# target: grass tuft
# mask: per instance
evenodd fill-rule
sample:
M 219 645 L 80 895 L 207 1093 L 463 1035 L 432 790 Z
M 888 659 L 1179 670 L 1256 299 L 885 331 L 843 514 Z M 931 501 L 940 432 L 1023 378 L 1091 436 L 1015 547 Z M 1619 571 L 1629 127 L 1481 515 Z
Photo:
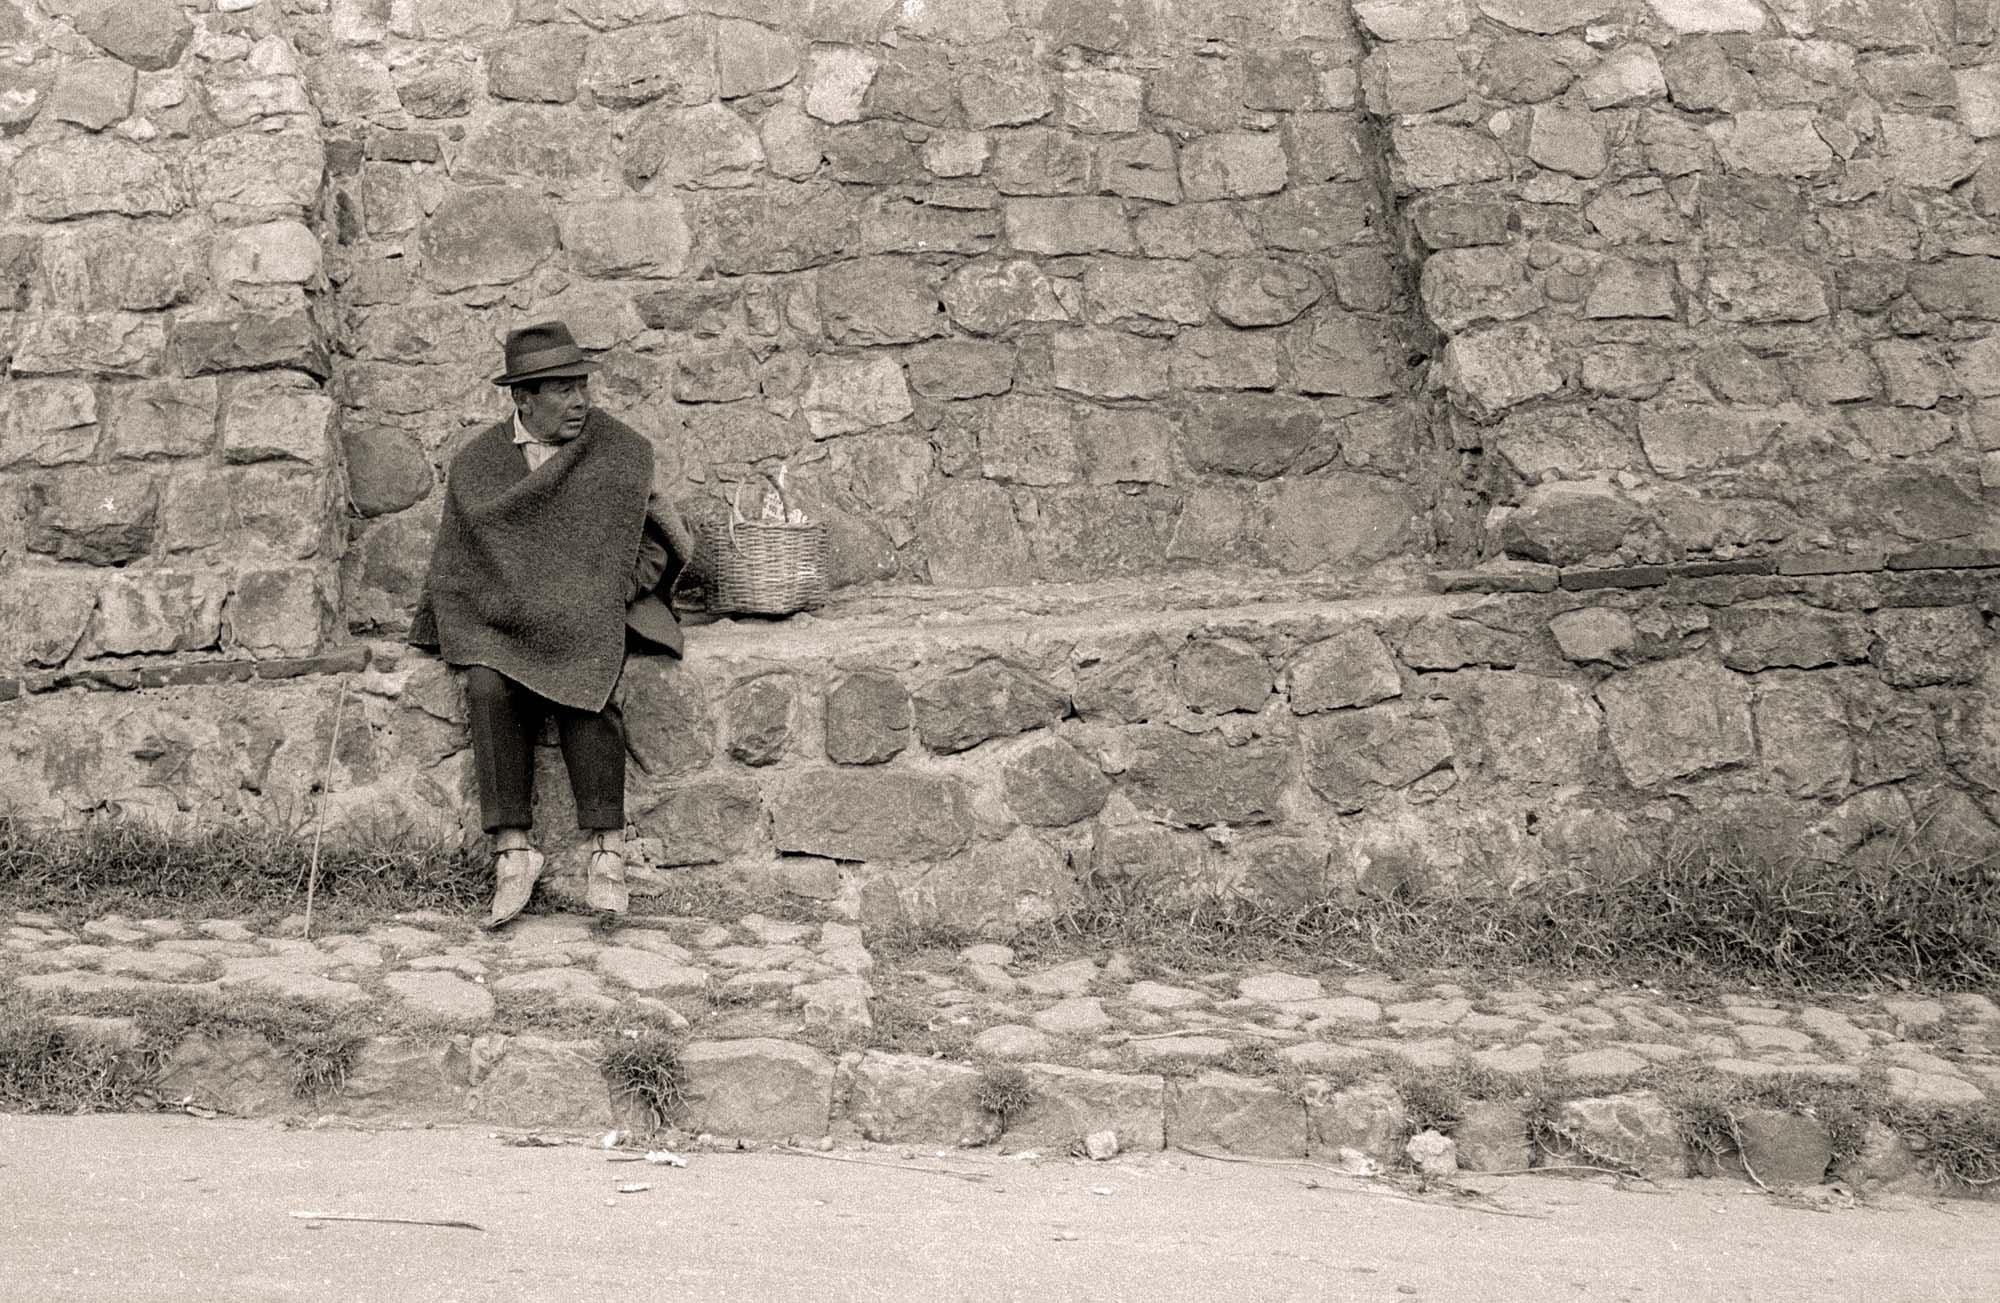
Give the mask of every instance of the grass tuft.
M 283 820 L 164 823 L 132 818 L 102 818 L 64 829 L 0 814 L 0 906 L 88 918 L 112 911 L 140 915 L 278 915 L 303 906 L 311 864 L 310 833 Z M 332 913 L 385 914 L 422 908 L 458 913 L 478 908 L 490 888 L 490 868 L 461 845 L 456 833 L 423 835 L 405 827 L 387 825 L 330 832 L 321 847 L 316 901 Z
M 992 1066 L 980 1070 L 976 1086 L 976 1096 L 979 1107 L 996 1118 L 1004 1131 L 1011 1120 L 1017 1118 L 1034 1103 L 1036 1096 L 1031 1080 L 1021 1068 L 1009 1066 Z
M 152 1072 L 144 1059 L 69 1029 L 44 1012 L 16 1000 L 0 1001 L 0 1111 L 76 1113 L 130 1109 L 146 1088 Z
M 1289 904 L 1234 894 L 1187 895 L 1170 887 L 1095 886 L 1067 913 L 1026 929 L 1012 944 L 1029 958 L 1114 948 L 1140 953 L 1164 968 L 1195 972 L 1269 962 L 1317 970 L 1348 963 L 1400 972 L 1470 969 L 1487 974 L 1524 971 L 1685 987 L 1758 985 L 1797 989 L 1981 989 L 2000 984 L 2000 857 L 1968 858 L 1913 843 L 1833 866 L 1799 852 L 1781 853 L 1726 828 L 1697 824 L 1653 845 L 1630 843 L 1598 863 L 1548 874 L 1507 891 L 1480 895 L 1454 891 L 1326 898 Z
M 615 1097 L 638 1103 L 656 1131 L 674 1125 L 683 1118 L 688 1102 L 688 1075 L 682 1055 L 682 1044 L 679 1036 L 657 1032 L 613 1036 L 607 1042 L 601 1065 Z

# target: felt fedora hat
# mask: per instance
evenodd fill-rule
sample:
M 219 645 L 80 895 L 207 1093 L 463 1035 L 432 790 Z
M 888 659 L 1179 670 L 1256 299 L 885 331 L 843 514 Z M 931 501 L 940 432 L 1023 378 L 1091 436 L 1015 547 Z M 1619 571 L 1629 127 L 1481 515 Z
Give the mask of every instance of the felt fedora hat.
M 552 321 L 527 326 L 510 332 L 505 340 L 505 371 L 492 382 L 497 385 L 507 386 L 545 378 L 581 376 L 596 370 L 598 364 L 586 358 L 564 322 Z

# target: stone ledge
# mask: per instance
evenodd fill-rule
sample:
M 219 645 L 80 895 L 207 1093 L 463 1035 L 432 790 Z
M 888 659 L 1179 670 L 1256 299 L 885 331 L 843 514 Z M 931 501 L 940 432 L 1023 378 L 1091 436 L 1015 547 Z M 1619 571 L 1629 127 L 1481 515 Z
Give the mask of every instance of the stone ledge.
M 1856 1189 L 1929 1192 L 1905 1143 L 1878 1125 L 1864 1149 L 1835 1166 L 1824 1128 L 1806 1116 L 1744 1106 L 1739 1155 L 1695 1145 L 1671 1110 L 1671 1082 L 1700 1067 L 1722 1082 L 1787 1077 L 1844 1089 L 1871 1070 L 1902 1103 L 1987 1108 L 2000 1087 L 2000 1007 L 1983 995 L 1785 998 L 1737 994 L 1702 1003 L 1585 982 L 1473 992 L 1431 978 L 1238 970 L 1164 982 L 1135 979 L 1129 959 L 1026 962 L 997 944 L 878 967 L 851 924 L 636 916 L 609 936 L 576 917 L 531 914 L 500 934 L 472 935 L 461 921 L 427 914 L 308 942 L 282 926 L 266 935 L 233 920 L 95 918 L 78 928 L 43 913 L 15 913 L 0 934 L 0 986 L 30 994 L 70 1036 L 157 1070 L 150 1094 L 168 1108 L 188 1103 L 248 1116 L 337 1118 L 374 1124 L 484 1123 L 534 1130 L 650 1129 L 654 1120 L 606 1074 L 618 1028 L 675 1029 L 687 1098 L 671 1143 L 704 1132 L 720 1143 L 929 1144 L 1066 1154 L 1109 1131 L 1120 1149 L 1319 1159 L 1358 1173 L 1403 1165 L 1413 1124 L 1399 1080 L 1468 1062 L 1517 1082 L 1524 1093 L 1468 1103 L 1461 1121 L 1422 1152 L 1444 1170 L 1487 1171 L 1564 1161 L 1619 1164 L 1653 1177 L 1717 1176 L 1799 1186 L 1836 1178 Z M 859 1006 L 835 1028 L 798 1016 L 802 988 L 775 982 L 744 1000 L 713 1004 L 702 990 L 662 987 L 668 973 L 797 975 L 862 968 Z M 294 1094 L 294 1048 L 281 1028 L 307 1008 L 356 1031 L 344 1081 L 311 1101 Z M 1039 1036 L 1019 1063 L 996 1062 L 969 1029 L 1071 1000 L 1083 989 L 1109 1016 L 1084 1032 Z M 237 1021 L 149 1047 L 129 1011 L 177 992 L 189 998 L 227 986 Z M 883 1001 L 897 1008 L 885 1026 L 966 1024 L 968 1041 L 927 1055 L 881 1035 L 866 1006 Z M 1550 1066 L 1565 1074 L 1552 1110 L 1531 1117 L 1525 1087 Z M 503 1022 L 493 996 L 529 998 Z

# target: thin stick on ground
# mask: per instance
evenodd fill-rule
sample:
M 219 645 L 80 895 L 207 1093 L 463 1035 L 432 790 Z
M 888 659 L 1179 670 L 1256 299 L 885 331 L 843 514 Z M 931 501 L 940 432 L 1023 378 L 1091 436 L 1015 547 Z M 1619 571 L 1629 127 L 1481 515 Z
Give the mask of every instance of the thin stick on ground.
M 316 813 L 314 837 L 311 849 L 303 934 L 306 939 L 310 939 L 322 840 L 325 827 L 327 802 L 330 796 L 331 774 L 338 743 L 347 684 L 343 676 L 339 682 L 328 753 L 320 784 L 320 793 Z
M 889 1162 L 858 1157 L 830 1154 L 788 1145 L 773 1152 L 834 1162 L 883 1168 L 892 1170 L 940 1175 L 976 1183 L 988 1179 L 986 1173 L 966 1172 L 946 1168 L 914 1165 L 909 1163 Z
M 290 1215 L 294 1218 L 311 1221 L 330 1221 L 365 1222 L 415 1225 L 462 1229 L 484 1232 L 484 1228 L 478 1224 L 463 1220 L 414 1218 L 403 1217 L 294 1211 Z

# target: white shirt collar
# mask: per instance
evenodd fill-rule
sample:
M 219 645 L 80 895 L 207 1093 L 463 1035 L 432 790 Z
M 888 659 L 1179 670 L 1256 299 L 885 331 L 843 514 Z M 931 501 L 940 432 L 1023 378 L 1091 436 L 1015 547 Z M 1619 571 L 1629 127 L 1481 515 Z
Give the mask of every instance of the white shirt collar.
M 548 442 L 537 438 L 526 429 L 521 420 L 517 411 L 512 418 L 514 430 L 513 442 L 518 445 Z

